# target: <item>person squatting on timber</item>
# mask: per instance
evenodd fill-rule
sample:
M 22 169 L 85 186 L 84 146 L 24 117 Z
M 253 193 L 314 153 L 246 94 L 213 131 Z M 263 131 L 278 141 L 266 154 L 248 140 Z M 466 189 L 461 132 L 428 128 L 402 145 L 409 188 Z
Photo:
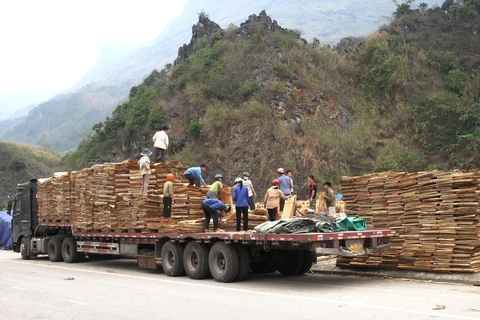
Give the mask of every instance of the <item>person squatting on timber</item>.
M 189 186 L 203 187 L 207 187 L 207 186 L 202 176 L 202 173 L 206 173 L 207 167 L 205 164 L 201 164 L 200 167 L 192 167 L 188 169 L 184 172 L 184 176 L 189 180 Z

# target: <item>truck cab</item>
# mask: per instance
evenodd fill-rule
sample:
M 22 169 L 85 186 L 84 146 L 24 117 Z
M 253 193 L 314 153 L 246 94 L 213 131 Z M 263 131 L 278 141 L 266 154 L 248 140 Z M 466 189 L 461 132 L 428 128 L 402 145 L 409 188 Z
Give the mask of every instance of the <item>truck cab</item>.
M 14 252 L 21 252 L 22 258 L 27 259 L 31 256 L 29 241 L 33 234 L 35 229 L 38 225 L 38 213 L 37 190 L 37 179 L 32 179 L 28 182 L 17 185 L 17 192 L 15 198 L 10 206 L 12 217 L 12 240 Z

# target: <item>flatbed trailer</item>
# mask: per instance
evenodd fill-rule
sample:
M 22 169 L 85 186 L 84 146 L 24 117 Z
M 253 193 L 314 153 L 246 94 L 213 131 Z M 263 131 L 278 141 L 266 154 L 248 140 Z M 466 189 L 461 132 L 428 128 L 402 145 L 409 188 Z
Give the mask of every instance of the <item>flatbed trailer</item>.
M 52 262 L 64 261 L 68 263 L 80 262 L 88 255 L 122 256 L 137 259 L 140 268 L 156 269 L 160 263 L 166 275 L 175 277 L 186 274 L 193 279 L 203 279 L 210 275 L 218 282 L 228 282 L 245 280 L 250 272 L 261 273 L 271 272 L 277 270 L 284 275 L 292 276 L 306 273 L 317 260 L 317 255 L 336 254 L 346 256 L 362 255 L 386 250 L 390 245 L 390 238 L 395 236 L 395 232 L 390 230 L 375 230 L 323 233 L 281 234 L 261 234 L 250 232 L 231 232 L 183 233 L 179 232 L 159 233 L 89 232 L 76 232 L 71 223 L 48 223 L 38 222 L 35 193 L 36 184 L 24 185 L 11 205 L 14 251 L 20 252 L 23 260 L 46 254 Z

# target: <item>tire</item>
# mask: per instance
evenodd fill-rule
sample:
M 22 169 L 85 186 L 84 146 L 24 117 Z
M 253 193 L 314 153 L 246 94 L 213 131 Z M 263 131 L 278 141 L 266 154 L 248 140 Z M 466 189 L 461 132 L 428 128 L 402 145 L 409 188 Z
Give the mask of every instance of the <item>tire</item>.
M 63 260 L 67 263 L 74 263 L 78 261 L 79 259 L 79 253 L 77 252 L 77 248 L 76 239 L 72 237 L 68 237 L 63 240 L 62 247 L 62 256 Z
M 213 277 L 217 282 L 221 282 L 225 283 L 234 281 L 238 275 L 239 269 L 239 259 L 237 251 L 233 245 L 222 242 L 216 242 L 212 247 L 209 254 L 209 268 L 211 273 Z
M 192 279 L 205 279 L 209 274 L 209 266 L 208 262 L 209 256 L 209 252 L 208 248 L 205 244 L 192 241 L 186 245 L 184 250 L 183 257 L 183 265 L 185 269 L 186 274 Z
M 304 274 L 308 272 L 311 268 L 314 261 L 315 258 L 316 260 L 316 253 L 308 250 L 304 250 L 303 252 L 304 254 L 303 265 L 299 272 L 299 274 Z
M 286 276 L 299 275 L 304 263 L 304 252 L 301 250 L 294 250 L 296 251 L 289 250 L 285 250 L 279 254 L 278 259 L 274 262 L 277 268 L 280 273 Z
M 30 258 L 30 242 L 28 238 L 23 237 L 21 241 L 20 248 L 20 253 L 23 260 L 29 260 Z
M 253 273 L 260 274 L 271 273 L 275 271 L 276 270 L 274 260 L 270 258 L 265 261 L 256 262 L 252 262 L 250 265 L 250 269 L 251 269 Z
M 239 259 L 239 269 L 237 277 L 236 276 L 235 281 L 241 281 L 245 280 L 248 276 L 248 275 L 250 268 L 250 256 L 247 247 L 243 245 L 239 244 L 235 244 L 234 246 L 235 246 Z
M 62 239 L 58 237 L 52 237 L 49 241 L 47 247 L 47 251 L 49 259 L 52 262 L 58 262 L 62 261 Z
M 161 264 L 164 271 L 168 276 L 175 277 L 183 275 L 185 271 L 183 263 L 183 256 L 184 250 L 183 246 L 179 243 L 173 242 L 166 242 L 163 246 L 161 252 Z

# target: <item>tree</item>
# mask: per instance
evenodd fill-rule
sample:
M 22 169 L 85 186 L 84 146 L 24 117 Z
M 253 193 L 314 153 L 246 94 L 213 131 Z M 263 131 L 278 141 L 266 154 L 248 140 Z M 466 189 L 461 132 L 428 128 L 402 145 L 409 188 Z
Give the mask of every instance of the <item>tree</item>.
M 402 1 L 396 0 L 392 0 L 395 4 L 397 8 L 394 14 L 397 18 L 405 14 L 410 12 L 412 10 L 411 8 L 411 4 L 415 2 L 415 0 L 400 0 Z

